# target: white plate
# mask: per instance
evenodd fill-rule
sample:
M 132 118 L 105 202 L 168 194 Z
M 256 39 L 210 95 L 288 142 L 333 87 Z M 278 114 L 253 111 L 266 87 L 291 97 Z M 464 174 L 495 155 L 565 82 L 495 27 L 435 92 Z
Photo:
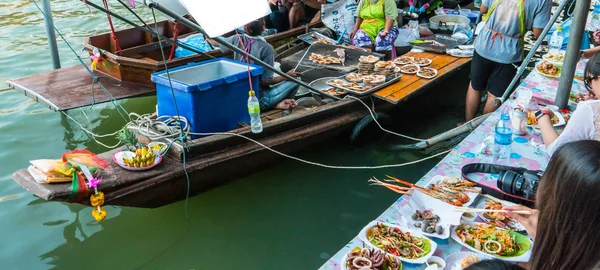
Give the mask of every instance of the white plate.
M 553 112 L 557 117 L 559 120 L 560 121 L 552 126 L 557 127 L 562 126 L 566 124 L 566 120 L 564 118 L 562 114 L 556 111 L 553 111 Z M 537 125 L 527 125 L 535 129 L 539 129 L 539 126 Z
M 466 203 L 464 203 L 462 207 L 467 207 L 471 205 L 475 200 L 478 197 L 479 193 L 471 192 L 465 192 L 469 198 L 470 200 Z M 431 180 L 423 187 L 428 187 L 432 184 L 436 184 L 439 185 L 442 181 L 444 177 L 444 176 L 441 175 L 437 175 L 431 178 Z
M 426 68 L 428 69 L 434 70 L 435 71 L 435 75 L 431 76 L 425 76 L 420 74 L 420 71 L 423 69 L 427 69 L 425 68 L 423 68 L 417 72 L 417 76 L 425 79 L 430 79 L 434 78 L 438 75 L 438 71 L 435 69 L 431 68 Z
M 421 68 L 417 65 L 412 64 L 408 64 L 403 67 L 412 66 L 417 67 L 417 70 L 414 72 L 406 72 L 401 70 L 402 73 L 407 74 L 417 74 L 420 69 Z
M 145 167 L 137 168 L 131 167 L 125 164 L 123 161 L 124 158 L 130 158 L 135 157 L 135 153 L 130 151 L 120 151 L 116 153 L 115 153 L 113 157 L 113 161 L 118 165 L 123 168 L 132 171 L 141 171 L 148 170 L 158 165 L 162 160 L 162 156 L 156 156 L 153 164 L 149 166 Z
M 511 227 L 512 227 L 512 230 L 519 231 L 525 231 L 525 227 L 522 224 L 515 220 Z M 480 218 L 489 223 L 491 219 L 486 216 L 484 212 L 479 212 L 478 215 Z M 483 209 L 485 206 L 487 201 L 491 201 L 488 199 L 484 199 L 478 204 L 476 208 L 478 208 Z M 517 204 L 511 202 L 505 201 L 501 201 L 502 205 L 509 206 L 513 206 Z
M 462 260 L 468 257 L 469 256 L 473 256 L 479 258 L 480 261 L 493 259 L 492 257 L 486 256 L 478 253 L 472 252 L 457 252 L 449 255 L 446 259 L 446 269 L 449 270 L 461 270 L 463 269 L 461 265 L 462 264 Z
M 488 254 L 482 251 L 478 250 L 463 242 L 460 239 L 456 233 L 456 228 L 454 227 L 453 226 L 451 234 L 451 238 L 457 242 L 459 244 L 467 248 L 472 251 L 482 255 L 491 257 L 506 261 L 513 262 L 528 262 L 531 256 L 531 254 L 533 247 L 533 243 L 530 238 L 526 236 L 530 242 L 531 247 L 527 252 L 520 256 L 510 257 L 506 257 L 494 256 L 490 254 Z M 486 223 L 470 222 L 464 222 L 461 224 L 467 224 L 471 225 L 480 224 L 484 224 Z
M 411 59 L 410 60 L 406 62 L 401 61 L 399 56 L 398 58 L 396 58 L 393 62 L 394 64 L 399 65 L 404 65 L 411 64 L 413 60 L 414 62 L 414 57 L 405 57 L 407 58 Z
M 424 59 L 428 60 L 426 64 L 421 64 L 414 62 L 415 60 L 416 62 L 416 57 L 413 62 L 412 64 L 422 67 L 429 66 L 432 62 L 432 60 L 427 58 L 422 58 L 420 59 Z
M 561 73 L 559 73 L 556 75 L 552 75 L 546 74 L 538 70 L 538 66 L 543 62 L 539 62 L 541 63 L 536 64 L 535 68 L 534 68 L 537 73 L 543 76 L 551 78 L 559 78 Z M 550 62 L 553 64 L 555 63 Z M 561 71 L 562 73 L 562 68 Z
M 441 217 L 439 224 L 444 230 L 442 234 L 435 233 L 429 233 L 423 232 L 421 228 L 414 226 L 414 223 L 423 221 L 414 221 L 411 216 L 414 212 L 412 208 L 405 205 L 399 209 L 400 214 L 402 215 L 401 222 L 404 225 L 401 227 L 407 227 L 411 234 L 415 233 L 419 233 L 428 237 L 443 239 L 448 239 L 450 236 L 451 224 L 443 224 L 444 221 Z M 425 209 L 419 209 L 420 212 Z M 438 214 L 434 211 L 431 211 L 435 214 Z
M 414 233 L 410 230 L 398 225 L 386 223 L 384 222 L 372 221 L 361 230 L 359 237 L 367 246 L 380 250 L 390 255 L 394 256 L 398 258 L 402 261 L 409 263 L 418 264 L 422 264 L 426 263 L 428 259 L 432 256 L 437 248 L 437 243 L 429 238 L 420 233 Z M 398 256 L 393 255 L 386 252 L 377 247 L 370 242 L 367 237 L 367 231 L 374 226 L 379 223 L 385 224 L 385 226 L 402 229 L 400 230 L 405 231 L 410 231 L 412 236 L 421 237 L 430 241 L 431 249 L 429 253 L 422 257 L 417 259 L 409 259 Z
M 563 65 L 564 61 L 564 56 L 565 54 L 563 52 L 559 53 L 563 55 L 563 61 L 557 61 L 548 59 L 548 55 L 550 54 L 546 54 L 542 55 L 542 59 L 547 61 L 553 64 Z
M 348 254 L 353 251 L 352 250 L 356 247 L 353 247 L 348 253 L 344 254 L 344 255 L 339 263 L 340 267 L 340 270 L 347 270 L 346 262 Z M 400 262 L 400 266 L 399 266 L 398 270 L 402 270 L 403 268 L 402 262 Z

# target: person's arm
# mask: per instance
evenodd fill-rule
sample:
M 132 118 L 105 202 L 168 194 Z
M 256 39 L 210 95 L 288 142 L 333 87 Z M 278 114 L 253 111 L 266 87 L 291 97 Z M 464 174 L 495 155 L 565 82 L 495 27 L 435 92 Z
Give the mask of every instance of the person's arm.
M 357 17 L 356 20 L 354 28 L 350 34 L 351 37 L 353 38 L 358 30 L 360 29 L 360 25 L 362 24 L 363 19 L 359 17 Z
M 489 10 L 489 8 L 493 3 L 494 0 L 482 0 L 482 2 L 480 8 L 480 14 L 483 15 L 487 14 Z
M 386 22 L 384 30 L 380 35 L 380 36 L 385 37 L 394 26 L 398 17 L 398 10 L 396 4 L 394 0 L 385 0 L 384 3 L 384 11 Z
M 565 144 L 570 142 L 588 139 L 593 139 L 594 129 L 594 114 L 590 105 L 582 101 L 574 112 L 563 132 L 559 135 L 553 127 L 548 116 L 544 116 L 539 119 L 538 123 L 540 126 L 544 142 L 547 147 L 547 151 L 549 155 L 552 155 L 556 149 Z
M 599 46 L 585 50 L 582 51 L 583 57 L 583 58 L 588 59 L 589 59 L 595 54 L 599 52 L 600 52 L 600 46 Z
M 544 1 L 543 5 L 535 15 L 534 13 L 533 27 L 532 31 L 535 38 L 536 39 L 538 39 L 546 25 L 549 23 L 551 15 L 552 1 Z
M 533 209 L 520 205 L 513 206 L 506 206 L 501 209 L 510 211 L 506 214 L 510 217 L 513 218 L 524 226 L 528 235 L 532 237 L 535 240 L 537 229 L 539 213 L 539 210 Z M 532 213 L 531 215 L 517 214 L 512 211 L 528 211 Z

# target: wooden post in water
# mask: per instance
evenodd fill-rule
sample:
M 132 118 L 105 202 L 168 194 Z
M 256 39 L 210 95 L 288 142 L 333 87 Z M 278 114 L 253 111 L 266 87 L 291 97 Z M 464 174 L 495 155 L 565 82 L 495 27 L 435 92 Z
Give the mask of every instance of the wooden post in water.
M 61 68 L 59 55 L 57 45 L 54 26 L 51 9 L 50 0 L 42 0 L 42 7 L 45 21 L 45 25 L 52 62 L 54 69 L 58 69 Z
M 560 80 L 555 101 L 555 105 L 562 109 L 566 108 L 568 103 L 573 81 L 574 75 L 576 71 L 577 64 L 580 58 L 580 50 L 583 36 L 585 33 L 585 29 L 591 1 L 581 0 L 583 1 L 576 1 L 573 19 L 569 36 L 569 38 L 563 66 L 561 73 Z

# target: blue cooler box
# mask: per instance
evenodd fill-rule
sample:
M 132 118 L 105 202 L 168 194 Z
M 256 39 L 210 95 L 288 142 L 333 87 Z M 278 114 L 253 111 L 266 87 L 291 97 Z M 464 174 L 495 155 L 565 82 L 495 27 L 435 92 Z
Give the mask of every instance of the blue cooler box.
M 169 70 L 174 95 L 176 100 L 180 115 L 187 118 L 192 132 L 198 133 L 221 132 L 228 131 L 238 128 L 238 122 L 250 123 L 250 119 L 247 104 L 249 90 L 248 69 L 248 64 L 224 58 L 219 58 L 197 63 L 191 63 L 187 65 L 175 68 Z M 158 116 L 176 116 L 177 112 L 173 100 L 173 96 L 166 71 L 162 71 L 152 74 L 151 79 L 156 83 L 158 110 Z M 250 65 L 250 71 L 252 78 L 252 86 L 258 97 L 259 91 L 259 77 L 262 73 L 262 66 Z

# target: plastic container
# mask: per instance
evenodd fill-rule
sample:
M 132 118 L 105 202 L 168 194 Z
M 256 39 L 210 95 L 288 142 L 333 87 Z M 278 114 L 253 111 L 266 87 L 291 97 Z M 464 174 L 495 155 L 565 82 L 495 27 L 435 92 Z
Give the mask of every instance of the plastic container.
M 510 111 L 509 107 L 505 107 L 500 119 L 497 124 L 495 128 L 494 151 L 494 163 L 502 160 L 509 160 L 511 153 L 512 135 L 512 131 L 510 117 Z
M 247 105 L 248 93 L 250 89 L 248 78 L 248 66 L 244 63 L 224 58 L 219 58 L 197 63 L 191 63 L 187 65 L 175 68 L 169 70 L 173 88 L 172 94 L 167 74 L 163 71 L 152 74 L 151 79 L 156 83 L 158 112 L 159 116 L 175 116 L 177 113 L 173 99 L 174 94 L 180 116 L 187 118 L 192 132 L 197 133 L 203 133 L 228 131 L 238 128 L 238 122 L 251 123 Z M 262 67 L 251 64 L 250 71 L 252 78 L 252 88 L 259 96 L 259 80 L 258 76 L 262 74 Z M 200 136 L 191 136 L 195 138 Z
M 552 35 L 549 44 L 549 50 L 548 54 L 558 54 L 562 48 L 562 46 L 565 35 L 562 30 L 562 26 L 557 26 L 556 29 Z

